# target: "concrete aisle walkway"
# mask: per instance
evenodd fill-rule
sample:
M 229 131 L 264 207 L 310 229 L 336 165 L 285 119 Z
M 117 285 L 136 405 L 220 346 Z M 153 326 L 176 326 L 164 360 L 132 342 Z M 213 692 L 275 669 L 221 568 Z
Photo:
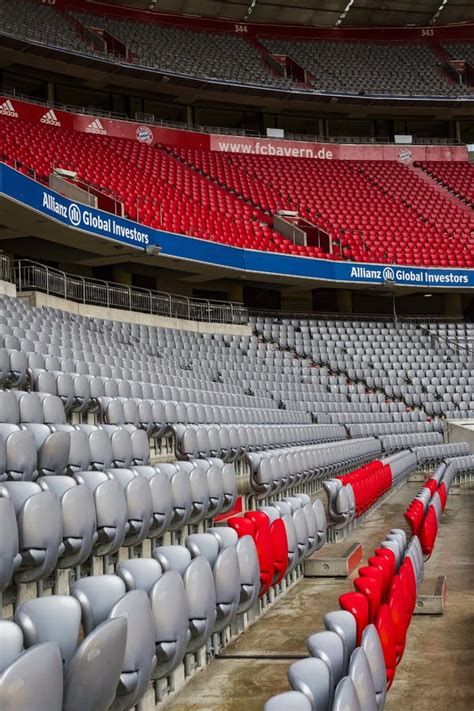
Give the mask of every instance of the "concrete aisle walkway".
M 448 595 L 446 611 L 443 617 L 415 616 L 411 622 L 406 650 L 385 707 L 389 711 L 474 711 L 474 490 L 465 490 L 450 497 L 433 556 L 427 564 L 424 585 L 426 591 L 433 590 L 437 575 L 447 575 Z M 304 579 L 266 613 L 264 617 L 239 637 L 223 654 L 200 673 L 166 706 L 167 711 L 261 711 L 266 698 L 289 688 L 286 675 L 289 663 L 307 654 L 305 641 L 309 634 L 323 629 L 323 617 L 326 611 L 338 608 L 337 599 L 340 594 L 352 588 L 348 579 Z M 403 511 L 419 487 L 419 483 L 411 483 L 399 490 L 383 504 L 347 542 L 362 542 L 364 562 L 389 528 L 403 525 Z

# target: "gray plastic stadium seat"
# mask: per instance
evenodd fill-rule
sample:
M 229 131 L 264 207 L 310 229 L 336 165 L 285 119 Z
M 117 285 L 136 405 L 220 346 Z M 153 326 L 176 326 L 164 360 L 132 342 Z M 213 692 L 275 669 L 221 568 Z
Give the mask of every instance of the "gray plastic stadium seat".
M 59 568 L 71 568 L 82 564 L 88 559 L 97 540 L 98 536 L 96 529 L 96 518 L 94 500 L 91 492 L 87 486 L 77 484 L 73 478 L 66 476 L 49 476 L 38 479 L 37 483 L 44 491 L 52 491 L 57 497 L 61 505 L 63 529 L 63 540 L 64 550 L 57 564 Z
M 308 649 L 312 657 L 318 658 L 325 663 L 328 668 L 330 675 L 330 695 L 329 702 L 331 702 L 334 689 L 344 675 L 346 671 L 344 667 L 344 646 L 342 638 L 336 632 L 328 631 L 324 631 L 313 634 L 307 640 Z
M 128 519 L 127 504 L 123 490 L 119 483 L 102 472 L 96 471 L 77 472 L 74 476 L 76 483 L 86 485 L 93 495 L 96 516 L 98 539 L 93 554 L 101 556 L 114 553 L 119 549 L 123 542 L 128 528 Z
M 344 661 L 343 665 L 344 669 L 348 668 L 350 658 L 356 646 L 357 629 L 356 628 L 356 621 L 354 617 L 350 612 L 342 610 L 328 612 L 324 617 L 324 623 L 327 630 L 334 632 L 340 636 L 342 640 L 344 648 Z
M 44 642 L 56 642 L 59 646 L 64 667 L 64 694 L 63 707 L 64 711 L 106 711 L 114 699 L 119 681 L 125 654 L 127 634 L 127 624 L 124 618 L 113 619 L 103 622 L 88 634 L 80 644 L 81 606 L 74 597 L 53 595 L 35 599 L 21 604 L 15 614 L 15 622 L 22 628 L 26 648 Z
M 174 464 L 167 463 L 156 465 L 157 471 L 162 473 L 169 477 L 171 485 L 173 504 L 173 512 L 170 526 L 170 530 L 176 530 L 183 527 L 189 520 L 192 513 L 192 494 L 189 479 L 185 471 L 181 470 Z
M 0 708 L 4 711 L 26 711 L 30 709 L 38 709 L 50 711 L 62 711 L 63 691 L 63 675 L 61 657 L 58 645 L 54 643 L 39 644 L 23 652 L 23 636 L 19 627 L 13 622 L 0 620 L 0 638 L 3 642 L 0 646 Z M 45 669 L 49 670 L 46 675 Z
M 263 711 L 311 711 L 312 708 L 310 700 L 303 693 L 296 691 L 291 691 L 287 692 L 284 692 L 271 698 L 265 703 Z
M 186 538 L 185 543 L 194 558 L 200 555 L 207 559 L 213 571 L 215 584 L 217 617 L 214 628 L 214 632 L 219 632 L 229 625 L 237 612 L 240 600 L 240 589 L 241 585 L 236 547 L 226 547 L 219 552 L 219 545 L 217 539 L 211 534 L 203 534 L 192 534 Z
M 87 434 L 90 454 L 90 468 L 94 470 L 102 471 L 113 466 L 113 457 L 112 444 L 109 435 L 104 429 L 100 429 L 92 425 L 80 425 L 79 429 Z
M 209 460 L 198 459 L 195 463 L 197 467 L 205 470 L 209 495 L 209 504 L 206 516 L 210 518 L 217 514 L 221 513 L 224 507 L 225 495 L 225 487 L 223 475 L 223 468 L 215 464 L 216 460 L 208 459 Z
M 332 711 L 364 711 L 360 704 L 356 689 L 353 682 L 350 677 L 346 676 L 339 683 L 336 689 L 332 709 Z
M 71 593 L 80 603 L 82 610 L 82 622 L 85 633 L 89 633 L 107 619 L 125 618 L 127 622 L 127 633 L 125 653 L 116 696 L 113 707 L 119 711 L 123 711 L 136 705 L 145 692 L 156 664 L 153 617 L 148 597 L 143 590 L 134 590 L 127 593 L 123 580 L 116 575 L 103 575 L 83 578 L 75 582 L 71 587 Z
M 171 570 L 163 573 L 161 566 L 155 558 L 138 558 L 120 562 L 117 567 L 117 574 L 123 579 L 128 590 L 144 590 L 149 597 L 154 623 L 154 635 L 157 664 L 153 676 L 159 678 L 168 676 L 183 660 L 190 633 L 188 627 L 188 609 L 185 588 L 180 574 L 176 571 Z
M 21 564 L 22 558 L 19 552 L 19 541 L 16 517 L 14 507 L 12 503 L 8 498 L 0 497 L 0 593 L 4 591 L 8 586 L 16 570 Z
M 221 526 L 214 528 L 209 528 L 208 532 L 215 536 L 219 543 L 219 549 L 235 546 L 238 560 L 241 586 L 240 591 L 240 598 L 238 610 L 239 614 L 247 611 L 252 608 L 258 598 L 260 587 L 260 571 L 257 551 L 253 537 L 245 535 L 239 539 L 235 530 L 225 526 Z
M 349 668 L 349 676 L 354 684 L 361 708 L 365 711 L 377 711 L 376 693 L 371 670 L 365 651 L 361 647 L 357 647 L 354 651 L 351 656 Z
M 147 535 L 151 525 L 153 510 L 153 504 L 151 491 L 149 483 L 144 477 L 141 477 L 131 469 L 110 469 L 105 471 L 105 474 L 119 483 L 124 492 L 127 505 L 127 509 L 128 529 L 123 544 L 127 546 L 136 545 L 142 542 Z
M 64 545 L 62 541 L 62 517 L 60 504 L 55 494 L 49 491 L 43 491 L 38 484 L 31 482 L 4 482 L 0 487 L 0 496 L 9 498 L 12 502 L 17 520 L 19 544 L 19 552 L 21 556 L 20 568 L 16 577 L 18 582 L 33 582 L 44 578 L 51 574 L 56 566 L 58 558 L 64 551 Z
M 0 446 L 0 454 L 1 470 L 5 472 L 7 478 L 14 481 L 31 481 L 36 477 L 37 471 L 37 451 L 35 439 L 31 432 L 20 430 L 18 425 L 7 423 L 0 423 L 0 436 L 4 442 Z
M 364 630 L 361 641 L 361 648 L 365 651 L 371 672 L 375 690 L 377 707 L 379 711 L 384 708 L 387 690 L 387 686 L 386 671 L 382 647 L 380 641 L 377 631 L 374 625 L 370 623 Z
M 181 471 L 187 473 L 191 490 L 192 502 L 192 511 L 188 523 L 193 525 L 207 517 L 211 502 L 207 475 L 205 469 L 194 462 L 187 461 L 185 462 L 177 462 L 176 465 Z
M 148 482 L 150 486 L 152 501 L 152 521 L 148 535 L 150 538 L 161 537 L 170 527 L 173 514 L 173 501 L 171 481 L 166 474 L 151 466 L 133 466 L 132 471 L 145 478 Z
M 331 676 L 328 666 L 320 659 L 311 657 L 299 660 L 290 665 L 288 672 L 288 679 L 292 688 L 305 694 L 311 702 L 311 707 L 312 711 L 328 711 L 330 700 L 332 695 L 331 680 Z
M 188 625 L 190 636 L 187 646 L 187 652 L 195 652 L 206 643 L 213 631 L 217 615 L 215 586 L 213 572 L 207 559 L 200 555 L 192 560 L 190 552 L 185 546 L 162 546 L 154 549 L 153 556 L 160 564 L 164 571 L 176 571 L 182 576 L 186 594 L 188 613 Z

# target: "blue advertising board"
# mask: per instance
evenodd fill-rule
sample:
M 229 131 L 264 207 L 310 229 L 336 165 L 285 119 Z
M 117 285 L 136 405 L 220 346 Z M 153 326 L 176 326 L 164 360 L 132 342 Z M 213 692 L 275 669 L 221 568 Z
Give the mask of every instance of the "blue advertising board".
M 255 276 L 269 274 L 350 284 L 383 284 L 388 282 L 396 285 L 427 288 L 474 288 L 474 269 L 410 267 L 348 262 L 341 262 L 242 249 L 209 241 L 153 229 L 136 222 L 69 200 L 55 192 L 4 164 L 0 164 L 0 194 L 70 228 L 141 249 L 154 245 L 159 245 L 163 256 L 249 272 Z

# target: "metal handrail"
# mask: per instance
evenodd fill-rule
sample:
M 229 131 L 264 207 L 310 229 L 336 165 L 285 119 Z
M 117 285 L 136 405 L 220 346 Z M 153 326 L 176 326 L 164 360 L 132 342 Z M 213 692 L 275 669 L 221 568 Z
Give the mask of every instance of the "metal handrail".
M 0 253 L 0 280 L 8 282 L 13 282 L 13 276 L 12 263 L 10 258 L 6 255 Z
M 40 263 L 29 260 L 17 260 L 13 262 L 8 256 L 0 254 L 0 280 L 14 282 L 19 293 L 29 290 L 35 290 L 76 302 L 110 308 L 114 308 L 195 321 L 236 324 L 248 324 L 251 317 L 263 317 L 280 321 L 284 319 L 330 321 L 334 320 L 351 321 L 377 321 L 388 322 L 393 321 L 393 315 L 370 313 L 349 314 L 340 312 L 294 312 L 248 309 L 241 303 L 193 298 L 145 289 L 67 273 Z M 464 323 L 465 319 L 461 317 L 441 315 L 398 316 L 398 321 L 417 324 L 426 334 L 444 340 L 452 347 L 465 350 L 472 357 L 474 352 L 466 345 L 431 332 L 424 324 L 428 321 L 432 323 Z
M 14 279 L 18 292 L 33 290 L 60 297 L 76 302 L 110 308 L 114 308 L 194 321 L 236 324 L 248 324 L 248 311 L 241 303 L 193 298 L 139 288 L 78 275 L 69 274 L 46 265 L 28 260 L 17 260 L 14 265 Z
M 230 127 L 219 127 L 167 120 L 155 118 L 154 115 L 148 114 L 140 119 L 136 114 L 135 118 L 131 118 L 127 115 L 122 113 L 89 108 L 52 101 L 43 100 L 10 90 L 1 90 L 0 95 L 6 97 L 72 113 L 77 113 L 135 123 L 142 123 L 153 126 L 171 128 L 191 132 L 203 133 L 213 135 L 220 135 L 239 136 L 253 138 L 268 138 L 268 136 L 252 129 L 245 129 Z M 403 145 L 465 145 L 459 139 L 437 138 L 418 138 L 414 135 L 412 144 L 396 144 L 387 137 L 359 136 L 328 136 L 294 133 L 285 133 L 283 140 L 317 143 L 350 144 L 395 145 L 399 147 Z
M 394 318 L 392 314 L 362 313 L 355 313 L 351 314 L 340 312 L 289 312 L 273 310 L 265 310 L 249 309 L 249 318 L 256 317 L 273 319 L 276 321 L 286 320 L 329 321 L 368 321 L 393 322 Z M 437 323 L 464 323 L 465 319 L 462 317 L 439 315 L 414 315 L 410 316 L 406 315 L 401 316 L 397 314 L 397 321 L 402 322 L 420 324 L 428 322 Z
M 461 355 L 460 351 L 466 351 L 465 355 L 474 360 L 474 351 L 468 346 L 470 345 L 464 345 L 463 342 L 443 335 L 433 331 L 426 327 L 420 325 L 420 329 L 428 336 L 432 339 L 436 339 L 439 341 L 443 341 L 447 346 L 455 351 L 459 355 Z M 466 339 L 466 344 L 469 342 Z

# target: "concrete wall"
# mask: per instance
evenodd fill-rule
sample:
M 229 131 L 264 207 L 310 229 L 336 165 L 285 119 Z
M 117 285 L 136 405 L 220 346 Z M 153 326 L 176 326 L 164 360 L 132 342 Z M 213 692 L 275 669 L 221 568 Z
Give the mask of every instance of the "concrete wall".
M 474 453 L 474 419 L 458 420 L 447 420 L 444 424 L 444 437 L 446 442 L 465 442 L 469 445 L 471 453 Z
M 33 306 L 54 308 L 87 317 L 99 319 L 119 321 L 135 324 L 205 333 L 210 333 L 234 335 L 251 335 L 251 327 L 247 325 L 241 325 L 214 323 L 192 321 L 118 309 L 102 307 L 75 302 L 39 292 L 23 292 L 19 296 Z
M 16 289 L 16 285 L 13 283 L 0 280 L 0 294 L 4 294 L 11 297 L 16 297 L 17 293 Z

